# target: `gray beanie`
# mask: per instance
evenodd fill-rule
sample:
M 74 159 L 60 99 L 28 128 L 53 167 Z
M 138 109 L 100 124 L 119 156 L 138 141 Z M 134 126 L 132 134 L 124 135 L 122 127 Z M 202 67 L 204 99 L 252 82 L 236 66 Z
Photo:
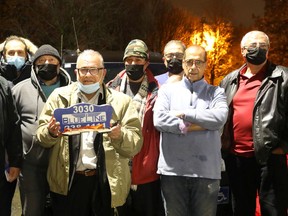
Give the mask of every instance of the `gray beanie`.
M 50 55 L 56 57 L 59 61 L 61 66 L 62 62 L 62 60 L 60 56 L 58 51 L 55 48 L 48 44 L 45 44 L 38 48 L 39 49 L 35 52 L 34 56 L 33 65 L 35 65 L 36 60 L 40 57 L 44 55 Z

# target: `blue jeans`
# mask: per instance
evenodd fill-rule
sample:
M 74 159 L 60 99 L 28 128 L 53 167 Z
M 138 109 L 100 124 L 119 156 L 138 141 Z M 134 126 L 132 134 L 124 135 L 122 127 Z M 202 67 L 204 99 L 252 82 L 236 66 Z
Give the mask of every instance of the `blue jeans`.
M 216 215 L 217 205 L 217 198 L 219 190 L 220 184 L 220 180 L 209 179 L 177 176 L 171 176 L 161 175 L 161 181 L 162 195 L 163 195 L 166 214 L 168 216 L 212 216 Z
M 250 158 L 243 157 L 230 154 L 225 160 L 227 172 L 229 178 L 230 186 L 232 193 L 233 216 L 255 216 L 256 200 L 256 195 L 258 190 L 261 210 L 261 216 L 287 216 L 287 202 L 288 198 L 287 183 L 288 183 L 287 176 L 287 170 L 286 155 L 271 155 L 265 166 L 259 165 L 254 157 Z

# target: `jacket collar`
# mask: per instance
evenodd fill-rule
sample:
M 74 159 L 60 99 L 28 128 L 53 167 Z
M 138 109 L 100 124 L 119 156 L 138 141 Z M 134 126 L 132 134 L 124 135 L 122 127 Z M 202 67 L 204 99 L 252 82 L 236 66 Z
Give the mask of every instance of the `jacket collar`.
M 199 92 L 200 91 L 204 88 L 204 84 L 206 84 L 207 83 L 204 78 L 204 77 L 201 79 L 197 81 L 191 83 L 189 79 L 185 76 L 184 76 L 182 80 L 182 82 L 187 89 L 190 89 L 191 93 L 195 92 Z
M 60 67 L 59 75 L 60 77 L 61 86 L 70 84 L 71 82 L 71 78 L 69 74 L 64 69 Z M 33 66 L 31 68 L 31 81 L 33 85 L 37 88 L 40 88 L 40 84 Z
M 280 66 L 276 66 L 276 65 L 269 61 L 267 61 L 266 66 L 267 67 L 266 70 L 266 75 L 265 75 L 266 77 L 275 78 L 282 76 L 283 71 Z M 240 68 L 235 71 L 237 73 L 232 74 L 231 80 L 232 82 L 236 82 L 236 84 L 241 70 L 245 67 L 247 67 L 247 64 L 245 64 L 240 67 Z
M 266 75 L 271 78 L 274 78 L 281 77 L 284 71 L 281 67 L 282 66 L 277 66 L 274 64 L 270 62 L 266 63 L 268 64 L 267 67 L 267 73 Z
M 148 91 L 151 92 L 155 91 L 155 90 L 157 91 L 159 87 L 158 83 L 154 76 L 153 77 L 153 73 L 147 68 L 146 67 L 145 74 L 147 77 L 149 85 L 148 87 Z M 127 77 L 123 75 L 127 74 L 126 73 L 126 71 L 125 70 L 121 71 L 118 75 L 118 79 L 117 76 L 113 82 L 113 83 L 117 85 L 113 87 L 116 87 L 118 84 L 119 86 L 121 82 L 124 77 Z

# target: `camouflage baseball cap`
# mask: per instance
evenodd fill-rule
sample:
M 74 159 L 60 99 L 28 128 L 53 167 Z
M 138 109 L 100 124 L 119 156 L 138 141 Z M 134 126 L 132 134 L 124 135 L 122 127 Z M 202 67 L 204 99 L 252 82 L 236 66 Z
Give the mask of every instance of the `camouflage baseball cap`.
M 130 41 L 125 50 L 123 60 L 130 56 L 134 56 L 143 58 L 148 59 L 148 48 L 146 44 L 141 40 L 137 39 L 133 39 L 135 40 Z

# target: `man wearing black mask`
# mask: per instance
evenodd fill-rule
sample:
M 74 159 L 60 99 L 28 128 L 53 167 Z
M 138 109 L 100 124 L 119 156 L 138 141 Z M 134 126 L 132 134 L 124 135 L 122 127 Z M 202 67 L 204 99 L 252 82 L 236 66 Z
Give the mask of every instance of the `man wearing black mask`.
M 160 180 L 159 176 L 156 172 L 159 153 L 159 133 L 155 128 L 153 122 L 153 109 L 157 94 L 158 88 L 158 84 L 151 71 L 147 68 L 149 64 L 149 58 L 147 45 L 141 40 L 135 39 L 130 41 L 125 50 L 123 59 L 125 64 L 125 70 L 119 73 L 113 80 L 108 83 L 108 86 L 126 94 L 133 98 L 133 102 L 138 112 L 138 116 L 142 126 L 143 144 L 141 151 L 136 155 L 134 157 L 132 161 L 132 183 L 130 193 L 130 200 L 128 200 L 129 216 L 160 216 L 164 215 L 164 210 L 161 195 L 160 184 Z
M 264 32 L 258 31 L 251 31 L 244 36 L 241 42 L 241 49 L 242 55 L 246 62 L 241 68 L 234 71 L 226 76 L 220 84 L 225 90 L 230 110 L 227 121 L 224 127 L 222 137 L 222 149 L 226 154 L 225 161 L 232 194 L 233 215 L 240 215 L 251 216 L 255 215 L 256 197 L 258 191 L 262 216 L 287 216 L 287 205 L 288 195 L 287 186 L 288 182 L 287 175 L 287 166 L 286 155 L 288 151 L 288 138 L 287 134 L 288 128 L 288 68 L 276 65 L 267 60 L 270 44 L 268 36 Z
M 24 159 L 22 168 L 19 179 L 20 193 L 22 208 L 22 215 L 39 216 L 44 215 L 46 199 L 49 189 L 48 184 L 46 179 L 49 153 L 49 149 L 40 146 L 39 142 L 35 139 L 36 130 L 38 126 L 38 118 L 47 99 L 53 90 L 58 87 L 70 84 L 70 75 L 60 67 L 62 60 L 57 50 L 53 47 L 49 45 L 42 45 L 36 52 L 34 56 L 33 64 L 30 78 L 15 85 L 12 90 L 13 95 L 16 101 L 16 105 L 20 116 L 21 122 L 22 138 Z
M 167 69 L 167 73 L 162 74 L 155 77 L 160 85 L 164 84 L 165 83 L 170 83 L 179 81 L 182 79 L 184 72 L 182 66 L 182 61 L 184 53 L 186 47 L 181 40 L 171 40 L 165 45 L 164 50 L 164 55 L 163 60 L 165 65 Z

